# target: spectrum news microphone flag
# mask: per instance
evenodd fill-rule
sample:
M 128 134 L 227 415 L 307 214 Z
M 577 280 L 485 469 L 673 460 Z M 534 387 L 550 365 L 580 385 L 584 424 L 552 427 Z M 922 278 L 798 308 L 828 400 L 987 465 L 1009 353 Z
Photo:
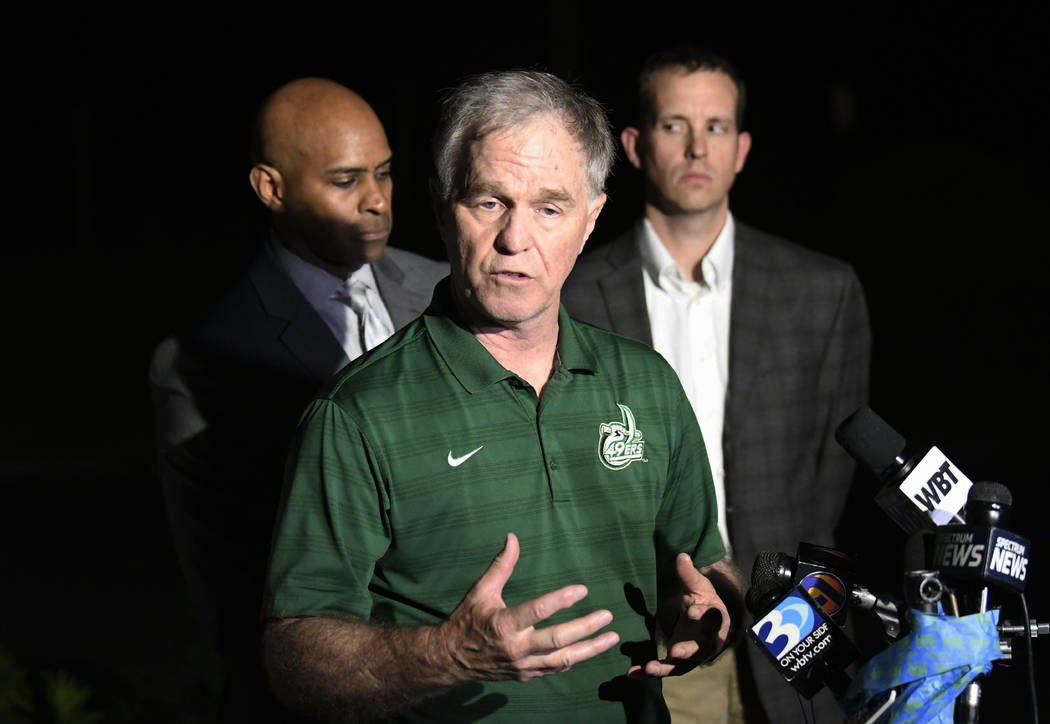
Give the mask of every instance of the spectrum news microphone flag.
M 899 687 L 903 687 L 888 711 L 888 718 L 879 719 L 879 724 L 915 724 L 931 722 L 938 724 L 953 724 L 955 699 L 975 677 L 992 669 L 992 660 L 1002 657 L 998 628 L 999 609 L 959 617 L 923 612 L 911 609 L 911 632 L 866 662 L 850 684 L 843 701 L 847 714 L 851 715 L 870 707 L 873 701 Z

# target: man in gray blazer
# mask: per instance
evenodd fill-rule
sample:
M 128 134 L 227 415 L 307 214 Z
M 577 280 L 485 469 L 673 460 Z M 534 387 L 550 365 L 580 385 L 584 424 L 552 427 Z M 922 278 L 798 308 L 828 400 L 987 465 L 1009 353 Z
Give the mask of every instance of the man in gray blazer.
M 646 212 L 632 230 L 578 260 L 561 297 L 571 316 L 654 345 L 675 367 L 697 414 L 707 446 L 722 510 L 720 527 L 734 559 L 748 576 L 758 551 L 780 551 L 793 555 L 799 540 L 832 546 L 855 466 L 832 437 L 837 424 L 867 400 L 870 336 L 865 301 L 856 275 L 847 264 L 738 223 L 729 212 L 728 193 L 747 156 L 752 138 L 741 127 L 745 90 L 735 70 L 721 58 L 688 48 L 651 56 L 638 78 L 638 124 L 624 129 L 620 137 L 629 162 L 643 173 Z M 746 643 L 712 667 L 663 684 L 673 723 L 723 721 L 740 722 L 803 720 L 793 689 Z M 818 695 L 819 721 L 838 721 L 843 715 L 826 691 Z
M 351 360 L 418 316 L 428 305 L 435 282 L 447 274 L 448 265 L 385 246 L 391 229 L 391 152 L 381 124 L 369 105 L 354 92 L 328 80 L 307 77 L 285 85 L 268 98 L 259 112 L 250 178 L 254 191 L 270 211 L 272 232 L 250 270 L 195 325 L 160 342 L 149 370 L 153 393 L 160 476 L 177 553 L 195 612 L 230 668 L 221 717 L 223 721 L 282 721 L 287 718 L 268 693 L 258 655 L 262 588 L 286 453 L 301 412 L 323 382 Z

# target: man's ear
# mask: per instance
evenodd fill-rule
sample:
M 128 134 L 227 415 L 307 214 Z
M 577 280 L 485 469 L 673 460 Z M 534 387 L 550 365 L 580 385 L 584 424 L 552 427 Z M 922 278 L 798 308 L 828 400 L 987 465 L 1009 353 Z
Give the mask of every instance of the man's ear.
M 581 243 L 578 253 L 582 253 L 585 244 L 593 230 L 597 219 L 607 199 L 607 195 L 603 193 L 590 202 L 585 229 L 584 237 Z
M 743 169 L 746 159 L 752 145 L 752 139 L 750 133 L 746 132 L 739 133 L 738 138 L 737 157 L 735 167 L 735 172 L 738 173 Z
M 257 163 L 251 168 L 249 176 L 251 186 L 260 200 L 270 211 L 277 212 L 283 210 L 284 200 L 283 180 L 279 171 L 273 167 L 262 163 Z
M 441 193 L 438 180 L 435 176 L 431 176 L 429 180 L 430 199 L 431 207 L 439 234 L 445 242 L 445 230 L 447 210 Z
M 641 163 L 638 146 L 641 141 L 640 137 L 641 133 L 638 128 L 629 126 L 623 129 L 621 133 L 620 139 L 626 155 L 630 163 L 637 169 L 641 169 Z

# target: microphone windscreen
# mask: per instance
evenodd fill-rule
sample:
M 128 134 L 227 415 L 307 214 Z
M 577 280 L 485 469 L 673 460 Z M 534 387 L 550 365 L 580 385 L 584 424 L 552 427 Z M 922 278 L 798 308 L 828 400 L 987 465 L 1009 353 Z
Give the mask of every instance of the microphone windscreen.
M 745 605 L 748 611 L 757 617 L 765 614 L 772 603 L 791 587 L 791 580 L 793 573 L 793 559 L 785 554 L 778 552 L 761 551 L 756 556 L 752 569 L 750 586 L 745 596 Z
M 1012 504 L 1012 494 L 1006 486 L 996 482 L 980 481 L 974 483 L 969 490 L 965 510 L 966 522 L 977 525 L 998 526 L 1006 524 Z
M 873 475 L 880 479 L 895 462 L 906 446 L 906 440 L 870 408 L 862 407 L 847 418 L 838 426 L 835 435 L 837 441 L 848 453 Z
M 1006 486 L 1000 483 L 988 481 L 978 481 L 973 484 L 968 494 L 968 503 L 988 503 L 1006 507 L 1012 507 L 1012 494 Z
M 790 570 L 790 557 L 778 552 L 761 551 L 757 554 L 752 568 L 751 579 L 751 585 L 760 585 L 770 582 L 780 582 L 782 578 L 782 570 L 785 563 L 784 559 L 787 558 L 787 566 Z M 790 586 L 790 572 L 786 583 Z

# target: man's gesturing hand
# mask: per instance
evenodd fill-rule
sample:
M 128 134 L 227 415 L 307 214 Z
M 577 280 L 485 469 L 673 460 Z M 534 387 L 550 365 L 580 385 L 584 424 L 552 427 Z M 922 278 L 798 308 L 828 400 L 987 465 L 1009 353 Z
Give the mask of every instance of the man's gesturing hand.
M 632 666 L 627 675 L 637 678 L 658 677 L 682 674 L 703 663 L 722 650 L 729 638 L 731 622 L 729 611 L 709 579 L 696 568 L 687 554 L 681 552 L 676 559 L 676 570 L 682 584 L 681 609 L 669 641 L 668 655 L 665 659 L 648 661 L 644 666 Z
M 572 606 L 588 594 L 583 585 L 571 585 L 545 594 L 512 607 L 506 607 L 501 592 L 513 572 L 519 556 L 519 542 L 513 533 L 507 535 L 505 546 L 439 630 L 450 655 L 467 679 L 526 681 L 535 677 L 564 672 L 579 662 L 593 657 L 607 650 L 619 641 L 619 635 L 612 631 L 588 638 L 612 621 L 612 614 L 606 610 L 599 610 L 563 623 L 540 628 L 535 626 L 557 612 Z

